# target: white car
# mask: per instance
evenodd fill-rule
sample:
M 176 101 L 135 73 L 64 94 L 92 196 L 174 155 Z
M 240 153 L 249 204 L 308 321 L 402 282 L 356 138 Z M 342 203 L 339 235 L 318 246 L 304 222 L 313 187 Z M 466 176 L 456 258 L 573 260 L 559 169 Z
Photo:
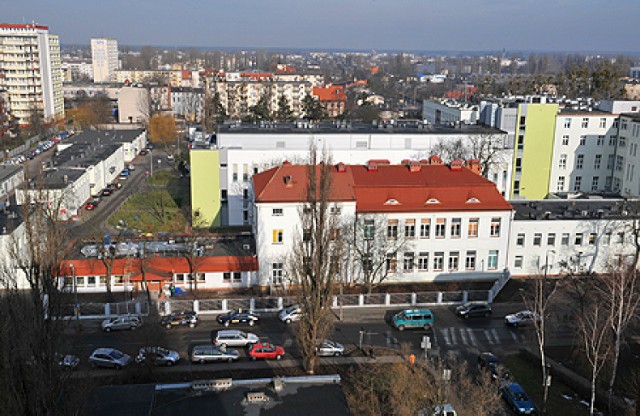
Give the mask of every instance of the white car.
M 532 311 L 527 310 L 523 310 L 516 313 L 505 316 L 505 324 L 513 327 L 534 325 L 534 321 L 540 321 L 540 316 Z
M 301 309 L 299 305 L 293 305 L 281 310 L 278 315 L 279 320 L 287 324 L 300 320 L 301 316 Z
M 334 356 L 336 357 L 344 355 L 344 346 L 341 344 L 334 341 L 328 340 L 324 340 L 318 345 L 317 350 L 317 355 L 321 357 Z

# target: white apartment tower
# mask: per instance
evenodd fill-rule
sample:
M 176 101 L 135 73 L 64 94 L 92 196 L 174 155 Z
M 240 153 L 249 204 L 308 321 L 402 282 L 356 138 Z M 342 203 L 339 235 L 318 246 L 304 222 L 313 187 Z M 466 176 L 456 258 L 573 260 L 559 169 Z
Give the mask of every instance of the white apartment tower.
M 35 24 L 0 24 L 0 90 L 5 90 L 10 108 L 14 115 L 19 118 L 20 124 L 26 125 L 34 111 L 39 111 L 47 121 L 64 117 L 63 78 L 61 67 L 59 39 L 57 35 L 49 34 L 48 27 Z
M 93 69 L 93 78 L 95 83 L 106 82 L 111 82 L 113 77 L 114 71 L 118 69 L 118 45 L 116 40 L 105 38 L 92 38 L 91 41 L 92 61 Z

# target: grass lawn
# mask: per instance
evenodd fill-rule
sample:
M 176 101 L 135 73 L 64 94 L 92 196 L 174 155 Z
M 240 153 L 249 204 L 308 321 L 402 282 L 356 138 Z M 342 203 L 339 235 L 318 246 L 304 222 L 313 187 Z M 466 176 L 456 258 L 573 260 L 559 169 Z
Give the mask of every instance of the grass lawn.
M 539 363 L 528 360 L 521 355 L 506 356 L 504 361 L 512 376 L 518 384 L 520 384 L 534 402 L 539 411 L 541 410 L 543 398 L 542 375 Z M 563 393 L 574 393 L 572 389 L 558 380 L 552 380 L 547 403 L 547 414 L 567 416 L 580 416 L 589 414 L 588 408 L 580 404 L 576 401 L 565 400 L 562 396 Z
M 110 217 L 108 222 L 112 226 L 120 225 L 121 221 L 125 223 L 129 229 L 137 229 L 143 232 L 183 232 L 186 224 L 186 219 L 181 210 L 168 190 L 164 189 L 154 189 L 149 191 L 133 195 L 121 206 L 119 210 Z

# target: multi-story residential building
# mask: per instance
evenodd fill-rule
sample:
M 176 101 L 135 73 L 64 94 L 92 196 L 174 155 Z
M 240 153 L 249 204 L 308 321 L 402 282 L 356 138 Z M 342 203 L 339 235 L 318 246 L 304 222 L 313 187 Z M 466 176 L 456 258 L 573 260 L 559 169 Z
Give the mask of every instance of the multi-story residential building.
M 388 238 L 404 238 L 411 242 L 402 253 L 385 253 L 388 272 L 385 282 L 394 283 L 496 279 L 506 265 L 511 206 L 500 194 L 493 183 L 455 162 L 450 166 L 413 163 L 402 165 L 385 165 L 371 162 L 366 165 L 334 165 L 331 171 L 331 209 L 341 225 L 348 226 L 357 216 L 376 217 L 383 219 L 376 224 L 385 227 Z M 304 239 L 300 214 L 306 201 L 306 188 L 308 181 L 308 166 L 286 163 L 253 176 L 255 207 L 254 231 L 259 265 L 259 281 L 261 286 L 275 286 L 291 283 L 292 276 L 287 275 L 286 259 L 294 248 L 295 242 Z M 341 263 L 340 278 L 347 282 L 360 282 L 359 266 L 348 249 L 343 259 L 335 259 Z M 341 236 L 336 230 L 334 236 Z
M 479 115 L 479 110 L 478 106 L 464 103 L 459 103 L 453 100 L 441 100 L 437 101 L 429 100 L 423 100 L 423 119 L 429 123 L 435 125 L 457 123 L 470 124 L 474 124 L 478 121 Z
M 262 97 L 266 97 L 269 112 L 274 113 L 278 112 L 278 103 L 281 95 L 287 99 L 294 118 L 298 118 L 303 116 L 302 100 L 308 95 L 312 94 L 314 88 L 322 85 L 323 77 L 318 75 L 279 74 L 250 72 L 244 73 L 230 73 L 218 72 L 207 78 L 207 87 L 211 92 L 212 96 L 217 93 L 221 104 L 226 111 L 229 118 L 239 120 L 248 115 L 251 107 L 256 106 Z
M 597 199 L 565 199 L 512 202 L 515 212 L 511 225 L 508 266 L 513 276 L 532 276 L 586 273 L 605 273 L 618 266 L 631 263 L 636 249 L 632 230 L 635 221 L 637 224 L 639 200 L 607 199 Z M 626 209 L 630 205 L 632 209 Z
M 365 163 L 369 160 L 387 159 L 392 163 L 400 163 L 405 160 L 416 160 L 427 159 L 437 147 L 443 144 L 460 142 L 470 146 L 472 142 L 490 140 L 500 148 L 486 176 L 494 182 L 503 195 L 508 195 L 509 190 L 512 155 L 512 149 L 504 148 L 505 133 L 492 127 L 463 125 L 457 128 L 444 126 L 425 126 L 421 124 L 369 125 L 321 124 L 298 123 L 269 125 L 233 124 L 220 126 L 213 149 L 193 148 L 190 153 L 192 209 L 198 222 L 205 224 L 239 225 L 252 223 L 251 194 L 251 176 L 287 161 L 302 163 L 308 161 L 310 144 L 327 151 L 335 162 Z
M 572 193 L 601 192 L 612 188 L 612 172 L 614 168 L 617 137 L 618 116 L 609 112 L 591 111 L 569 111 L 559 111 L 555 120 L 555 131 L 551 157 L 551 170 L 548 193 Z
M 164 85 L 170 84 L 173 87 L 182 87 L 201 88 L 200 79 L 200 75 L 198 71 L 180 70 L 171 69 L 169 70 L 114 70 L 114 79 L 116 83 L 123 84 L 151 83 L 153 82 Z
M 76 82 L 85 80 L 89 80 L 93 79 L 93 66 L 91 62 L 87 62 L 79 60 L 66 60 L 62 62 L 61 67 L 63 74 L 63 81 L 66 83 Z
M 159 109 L 162 111 L 170 111 L 175 116 L 188 121 L 200 121 L 204 105 L 204 92 L 202 88 L 154 86 L 150 88 L 150 96 L 155 100 L 159 100 Z
M 91 41 L 92 65 L 93 79 L 95 83 L 110 82 L 114 81 L 114 71 L 119 68 L 118 51 L 118 45 L 117 40 L 106 38 L 92 38 Z
M 0 164 L 0 207 L 3 207 L 3 200 L 17 188 L 24 180 L 24 168 L 22 165 Z
M 118 90 L 117 94 L 118 116 L 119 123 L 141 124 L 148 120 L 150 116 L 153 107 L 159 108 L 156 102 L 160 101 L 157 96 L 152 96 L 147 88 L 134 86 L 124 86 Z
M 326 87 L 313 87 L 312 91 L 312 95 L 319 100 L 325 110 L 328 117 L 334 118 L 344 113 L 347 99 L 343 86 L 328 86 Z
M 34 114 L 40 114 L 47 121 L 64 118 L 64 104 L 62 86 L 63 80 L 60 57 L 60 48 L 58 36 L 50 34 L 47 26 L 32 24 L 0 24 L 0 90 L 6 90 L 7 102 L 12 113 L 18 118 L 21 125 L 26 125 Z

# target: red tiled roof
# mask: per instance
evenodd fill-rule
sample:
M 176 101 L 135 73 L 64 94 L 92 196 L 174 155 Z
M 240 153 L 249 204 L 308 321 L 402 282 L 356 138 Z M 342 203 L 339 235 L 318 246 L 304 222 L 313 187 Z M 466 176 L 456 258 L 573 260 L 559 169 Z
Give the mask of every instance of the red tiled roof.
M 312 94 L 317 97 L 321 102 L 328 101 L 346 101 L 346 96 L 344 92 L 344 88 L 341 86 L 329 86 L 327 87 L 313 87 Z
M 203 273 L 210 272 L 254 271 L 258 269 L 257 259 L 252 256 L 209 256 L 198 258 L 198 271 Z M 184 257 L 157 257 L 145 259 L 145 266 L 148 280 L 164 280 L 169 278 L 175 273 L 187 273 L 191 271 L 188 260 Z M 61 274 L 69 276 L 73 273 L 70 264 L 74 265 L 76 276 L 100 276 L 106 274 L 106 268 L 102 260 L 96 259 L 80 259 L 64 261 L 61 267 Z M 115 259 L 111 273 L 113 275 L 120 275 L 131 274 L 132 280 L 141 279 L 141 259 Z
M 356 201 L 356 211 L 361 212 L 403 212 L 511 210 L 511 206 L 500 194 L 493 183 L 469 169 L 452 170 L 449 166 L 441 165 L 422 166 L 414 163 L 410 166 L 404 165 L 379 165 L 375 170 L 369 169 L 364 165 L 346 165 L 340 173 L 335 166 L 332 170 L 332 201 Z M 258 203 L 272 202 L 304 202 L 307 182 L 307 165 L 284 165 L 253 176 L 256 199 Z M 286 183 L 286 176 L 291 177 L 292 186 Z
M 31 29 L 35 28 L 36 29 L 49 30 L 48 26 L 32 24 L 0 24 L 0 28 L 7 29 Z

